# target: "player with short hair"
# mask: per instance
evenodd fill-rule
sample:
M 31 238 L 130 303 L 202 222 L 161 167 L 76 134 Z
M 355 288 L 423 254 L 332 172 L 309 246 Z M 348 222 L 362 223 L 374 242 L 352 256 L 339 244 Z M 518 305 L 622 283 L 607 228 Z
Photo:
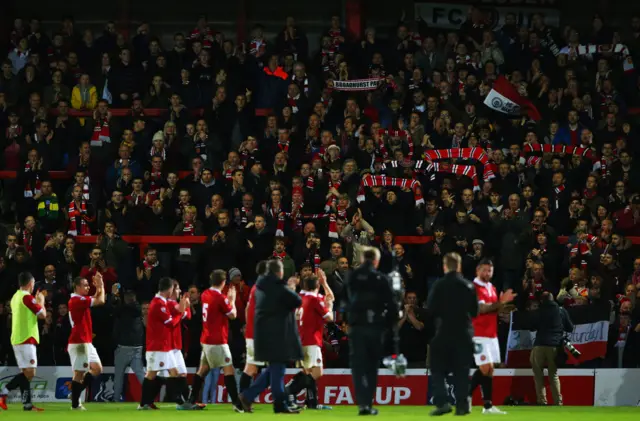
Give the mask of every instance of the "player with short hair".
M 23 407 L 24 411 L 41 411 L 43 410 L 32 405 L 31 398 L 30 382 L 36 373 L 37 361 L 37 352 L 36 347 L 39 342 L 39 333 L 38 320 L 46 318 L 46 312 L 44 308 L 45 296 L 39 290 L 34 298 L 33 294 L 35 280 L 31 273 L 23 272 L 18 275 L 19 288 L 11 300 L 11 312 L 12 318 L 11 342 L 20 373 L 12 378 L 0 391 L 0 408 L 7 410 L 7 396 L 10 391 L 19 387 L 21 392 Z
M 493 263 L 487 259 L 482 259 L 478 264 L 476 270 L 476 277 L 473 282 L 478 300 L 478 316 L 473 319 L 474 335 L 473 340 L 475 345 L 474 358 L 478 368 L 472 376 L 469 396 L 471 396 L 478 385 L 480 386 L 484 402 L 483 414 L 507 414 L 492 404 L 493 373 L 494 365 L 501 362 L 499 343 L 497 337 L 498 313 L 511 309 L 509 304 L 516 296 L 511 289 L 503 292 L 498 296 L 496 289 L 491 282 L 494 270 Z
M 73 371 L 71 394 L 72 410 L 86 410 L 79 400 L 81 395 L 95 377 L 102 373 L 101 361 L 95 348 L 92 343 L 93 337 L 91 307 L 105 305 L 105 294 L 103 278 L 99 271 L 92 277 L 92 283 L 96 290 L 94 296 L 88 296 L 91 286 L 86 278 L 76 277 L 73 281 L 73 292 L 68 303 L 71 329 L 68 345 L 68 350 Z
M 294 397 L 306 387 L 306 405 L 308 409 L 331 409 L 330 407 L 318 404 L 317 387 L 316 381 L 322 376 L 323 362 L 322 356 L 323 336 L 325 323 L 333 321 L 333 294 L 327 283 L 325 273 L 318 268 L 317 276 L 312 274 L 302 279 L 303 289 L 300 294 L 302 298 L 302 304 L 296 313 L 304 358 L 299 364 L 303 370 L 294 377 L 287 386 L 287 394 Z M 327 295 L 326 299 L 319 293 L 321 285 Z
M 198 400 L 205 377 L 211 368 L 221 368 L 224 375 L 224 382 L 235 411 L 240 413 L 244 412 L 242 405 L 239 400 L 232 359 L 228 343 L 229 320 L 235 319 L 237 315 L 235 304 L 236 292 L 234 285 L 230 285 L 226 297 L 222 292 L 227 276 L 225 270 L 214 270 L 210 276 L 210 287 L 201 294 L 203 326 L 201 337 L 202 352 L 200 366 L 193 380 L 190 402 L 194 403 Z
M 183 410 L 200 409 L 186 402 L 182 397 L 182 392 L 181 382 L 185 383 L 186 379 L 179 377 L 173 350 L 173 331 L 181 322 L 187 309 L 190 305 L 188 295 L 181 297 L 177 309 L 171 310 L 172 305 L 169 300 L 174 292 L 174 279 L 164 277 L 159 280 L 159 291 L 150 303 L 146 328 L 146 350 L 147 372 L 143 381 L 141 401 L 138 407 L 139 411 L 152 409 L 153 402 L 160 388 L 157 373 L 166 370 L 170 373 L 166 383 L 169 397 L 175 400 L 178 409 Z
M 253 338 L 255 308 L 255 285 L 251 287 L 248 303 L 245 310 L 245 316 L 246 322 L 245 329 L 246 361 L 244 369 L 240 379 L 240 391 L 241 393 L 249 387 L 250 387 L 253 377 L 258 373 L 258 368 L 264 366 L 265 362 L 256 361 L 255 358 Z M 260 261 L 256 267 L 256 273 L 259 277 L 266 273 L 267 261 Z

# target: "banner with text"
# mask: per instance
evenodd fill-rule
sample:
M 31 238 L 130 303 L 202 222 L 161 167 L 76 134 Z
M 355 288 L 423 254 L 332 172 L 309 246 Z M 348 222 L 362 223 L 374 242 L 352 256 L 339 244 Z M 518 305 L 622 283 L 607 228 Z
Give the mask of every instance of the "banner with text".
M 560 20 L 560 11 L 550 7 L 554 2 L 539 0 L 498 0 L 496 1 L 488 1 L 474 2 L 485 12 L 486 18 L 492 28 L 500 28 L 504 23 L 506 14 L 514 13 L 518 23 L 526 27 L 530 26 L 532 16 L 537 13 L 545 15 L 545 22 L 550 26 L 559 26 Z M 454 1 L 450 3 L 426 2 L 415 2 L 415 16 L 420 16 L 431 27 L 450 29 L 459 29 L 461 25 L 466 19 L 471 4 L 463 1 Z
M 577 359 L 570 355 L 568 357 L 568 364 L 575 364 L 599 358 L 606 355 L 609 325 L 609 307 L 607 303 L 603 305 L 574 306 L 567 310 L 574 325 L 574 331 L 568 334 L 568 338 L 581 353 L 581 356 Z M 534 327 L 534 314 L 527 312 L 512 312 L 505 362 L 507 366 L 515 368 L 522 367 L 530 367 L 530 354 L 535 341 L 536 332 L 528 330 Z
M 335 80 L 331 83 L 333 83 L 333 89 L 340 91 L 364 91 L 373 90 L 377 89 L 380 83 L 384 79 L 378 78 L 370 78 L 368 79 L 349 80 L 345 81 Z

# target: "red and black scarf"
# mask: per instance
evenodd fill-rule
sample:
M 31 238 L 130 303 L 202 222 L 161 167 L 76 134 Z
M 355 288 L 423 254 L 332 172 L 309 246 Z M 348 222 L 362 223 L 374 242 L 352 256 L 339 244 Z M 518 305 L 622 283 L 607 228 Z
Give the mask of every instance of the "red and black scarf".
M 325 212 L 329 212 L 336 204 L 338 197 L 333 194 L 328 198 L 328 199 L 325 205 Z M 338 191 L 339 191 L 342 182 L 343 181 L 339 180 L 335 182 L 329 179 L 328 186 L 329 191 L 333 188 Z
M 81 199 L 79 209 L 75 201 L 71 202 L 68 207 L 69 222 L 68 235 L 77 236 L 86 236 L 91 235 L 90 229 L 86 221 L 87 218 L 88 220 L 86 201 Z
M 25 174 L 27 174 L 27 181 L 24 188 L 24 198 L 32 198 L 39 193 L 41 193 L 41 181 L 39 176 L 39 172 L 32 172 L 31 163 L 30 161 L 27 161 L 25 165 Z M 35 174 L 32 177 L 31 174 Z
M 283 143 L 279 141 L 278 141 L 277 145 L 279 149 L 280 152 L 285 152 L 283 153 L 288 154 L 290 145 L 290 141 L 288 139 L 287 141 Z
M 25 228 L 22 232 L 22 236 L 23 244 L 22 244 L 30 255 L 32 254 L 33 235 L 30 231 Z
M 286 252 L 278 253 L 274 250 L 273 253 L 272 257 L 281 261 L 283 261 L 286 257 L 287 256 Z
M 161 190 L 162 184 L 162 173 L 158 171 L 152 171 L 150 174 L 150 180 L 149 189 L 148 193 L 150 198 L 150 202 L 152 203 L 159 198 Z
M 100 118 L 95 121 L 94 129 L 90 141 L 90 145 L 94 147 L 101 147 L 105 143 L 111 143 L 110 134 L 109 121 L 106 119 Z

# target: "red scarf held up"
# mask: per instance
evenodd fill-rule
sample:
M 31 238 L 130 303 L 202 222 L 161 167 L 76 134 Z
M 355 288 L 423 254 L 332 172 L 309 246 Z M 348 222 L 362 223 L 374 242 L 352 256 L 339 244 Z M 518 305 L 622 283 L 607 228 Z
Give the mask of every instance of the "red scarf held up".
M 479 191 L 480 189 L 477 173 L 476 167 L 472 165 L 452 165 L 445 167 L 438 163 L 433 163 L 428 166 L 426 170 L 427 172 L 431 172 L 431 180 L 435 180 L 436 176 L 436 173 L 450 173 L 471 178 L 474 187 L 473 188 L 474 191 Z
M 183 231 L 182 235 L 185 236 L 195 236 L 195 225 L 191 223 L 187 222 L 183 222 Z M 181 244 L 179 250 L 181 255 L 190 255 L 191 253 L 191 245 L 189 244 Z
M 30 181 L 31 177 L 27 176 L 27 181 L 24 188 L 24 198 L 32 198 L 39 193 L 41 193 L 41 181 L 39 176 L 39 172 L 35 172 L 34 186 L 32 186 Z M 32 170 L 30 161 L 27 161 L 25 165 L 25 174 L 31 172 Z
M 525 154 L 538 153 L 568 154 L 573 155 L 578 155 L 586 158 L 592 160 L 594 159 L 593 153 L 591 149 L 573 146 L 559 145 L 550 145 L 530 144 L 528 143 L 524 145 L 523 151 Z
M 93 132 L 90 141 L 90 145 L 93 147 L 101 147 L 105 143 L 111 143 L 110 134 L 109 121 L 106 119 L 97 119 L 95 123 Z
M 385 175 L 375 175 L 367 174 L 362 178 L 358 193 L 357 200 L 359 203 L 365 200 L 365 187 L 372 187 L 379 186 L 409 188 L 413 191 L 416 207 L 424 203 L 421 184 L 418 180 L 401 178 L 388 177 Z
M 490 162 L 485 150 L 481 148 L 452 148 L 450 149 L 442 149 L 428 150 L 424 152 L 424 159 L 427 161 L 435 161 L 443 159 L 455 159 L 474 160 L 484 165 L 483 177 L 485 181 L 487 181 L 495 177 L 493 166 Z
M 88 217 L 87 213 L 86 202 L 85 200 L 81 200 L 80 204 L 80 208 L 78 210 L 75 200 L 71 202 L 68 207 L 69 222 L 68 235 L 77 236 L 87 236 L 91 235 L 90 229 L 86 221 Z M 79 230 L 78 227 L 78 221 L 79 223 Z

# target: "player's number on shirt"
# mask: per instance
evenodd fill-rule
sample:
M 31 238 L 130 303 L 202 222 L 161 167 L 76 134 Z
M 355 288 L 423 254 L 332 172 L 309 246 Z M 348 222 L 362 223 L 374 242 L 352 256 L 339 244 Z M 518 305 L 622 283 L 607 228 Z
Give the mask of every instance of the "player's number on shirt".
M 295 314 L 296 316 L 296 318 L 299 322 L 299 326 L 302 326 L 303 324 L 303 315 L 304 309 L 301 307 L 297 309 Z
M 209 304 L 204 303 L 202 308 L 203 310 L 203 321 L 207 321 L 208 314 L 208 310 Z

